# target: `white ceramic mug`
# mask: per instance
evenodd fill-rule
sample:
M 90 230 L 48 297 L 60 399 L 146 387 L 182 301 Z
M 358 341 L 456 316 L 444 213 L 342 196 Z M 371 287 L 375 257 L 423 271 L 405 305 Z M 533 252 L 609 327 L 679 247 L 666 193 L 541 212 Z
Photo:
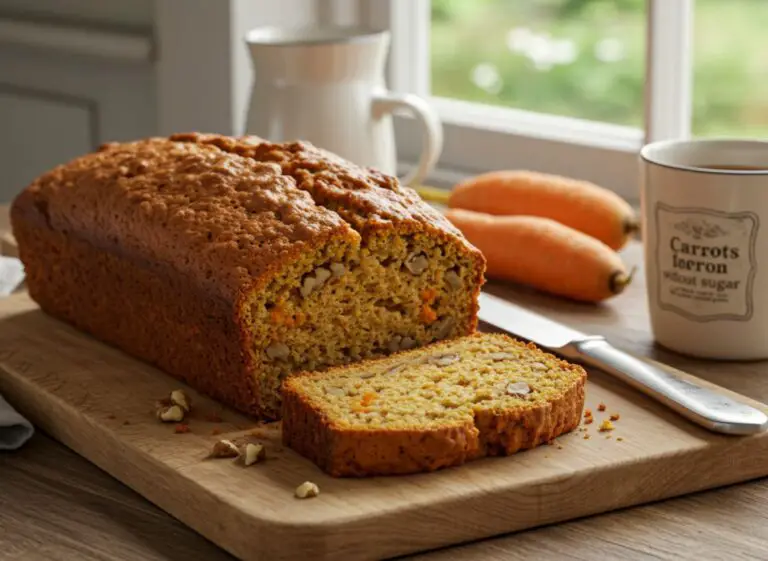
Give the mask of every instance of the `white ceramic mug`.
M 405 110 L 422 122 L 424 130 L 423 150 L 418 165 L 402 181 L 406 184 L 420 183 L 434 166 L 442 149 L 442 130 L 438 116 L 425 100 L 415 95 L 394 93 L 387 90 L 385 83 L 385 64 L 390 42 L 389 33 L 356 27 L 328 27 L 282 28 L 267 27 L 251 30 L 246 37 L 255 73 L 246 127 L 247 132 L 272 141 L 306 140 L 362 166 L 375 168 L 391 175 L 397 174 L 397 163 L 392 116 L 392 111 Z
M 768 142 L 745 140 L 707 140 L 664 141 L 647 145 L 641 150 L 643 231 L 650 314 L 654 336 L 658 343 L 680 353 L 711 359 L 747 360 L 768 358 Z M 755 169 L 721 169 L 734 167 Z

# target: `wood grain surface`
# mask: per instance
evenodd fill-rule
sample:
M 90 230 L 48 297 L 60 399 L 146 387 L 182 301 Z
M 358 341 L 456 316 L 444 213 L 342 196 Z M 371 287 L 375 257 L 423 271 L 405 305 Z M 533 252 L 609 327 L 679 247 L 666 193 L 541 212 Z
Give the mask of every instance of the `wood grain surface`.
M 226 554 L 136 495 L 113 479 L 40 433 L 21 451 L 0 456 L 0 558 L 19 559 L 177 559 L 229 559 Z M 418 555 L 418 559 L 503 559 L 526 558 L 626 559 L 690 557 L 700 559 L 764 558 L 768 540 L 761 535 L 766 520 L 763 503 L 768 496 L 768 487 L 763 481 L 656 504 Z M 596 307 L 568 304 L 526 291 L 497 286 L 489 287 L 489 291 L 515 300 L 587 331 L 604 334 L 628 350 L 656 358 L 763 401 L 768 395 L 765 363 L 713 363 L 684 358 L 654 347 L 649 334 L 641 283 L 627 293 L 604 306 Z M 630 263 L 638 259 L 640 249 L 634 245 L 625 256 Z M 554 457 L 568 451 L 547 447 L 538 452 Z M 615 486 L 620 490 L 633 486 L 629 480 Z M 633 441 L 625 434 L 627 445 Z

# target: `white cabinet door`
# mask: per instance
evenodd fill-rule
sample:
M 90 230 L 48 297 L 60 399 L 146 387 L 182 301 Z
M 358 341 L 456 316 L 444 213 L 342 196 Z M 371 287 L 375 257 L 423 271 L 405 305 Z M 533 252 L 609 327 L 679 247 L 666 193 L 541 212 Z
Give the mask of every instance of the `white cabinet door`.
M 4 89 L 0 86 L 0 180 L 0 203 L 8 202 L 37 176 L 61 163 L 92 150 L 94 142 L 95 115 L 89 105 L 73 99 L 29 91 Z

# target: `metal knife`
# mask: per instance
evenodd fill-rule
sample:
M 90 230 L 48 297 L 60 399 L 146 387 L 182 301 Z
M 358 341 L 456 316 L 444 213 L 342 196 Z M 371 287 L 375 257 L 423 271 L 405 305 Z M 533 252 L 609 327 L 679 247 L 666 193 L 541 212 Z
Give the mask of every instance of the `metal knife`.
M 487 293 L 481 293 L 479 319 L 489 324 L 534 343 L 567 359 L 603 370 L 664 404 L 684 417 L 714 432 L 732 435 L 746 435 L 758 433 L 768 429 L 768 417 L 762 411 L 676 375 L 673 368 L 664 368 L 649 361 L 642 360 L 613 346 L 603 336 L 590 336 L 570 328 Z

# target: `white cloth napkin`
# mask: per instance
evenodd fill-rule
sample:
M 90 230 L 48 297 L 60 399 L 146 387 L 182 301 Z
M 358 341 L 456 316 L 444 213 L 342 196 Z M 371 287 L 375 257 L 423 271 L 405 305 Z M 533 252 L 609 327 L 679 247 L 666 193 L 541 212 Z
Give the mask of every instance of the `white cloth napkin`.
M 0 255 L 0 296 L 7 296 L 11 294 L 21 285 L 25 278 L 23 265 L 19 259 Z
M 28 441 L 34 433 L 33 425 L 29 421 L 23 417 L 9 404 L 0 395 L 0 450 L 14 450 L 20 447 Z
M 9 404 L 0 395 L 0 450 L 13 450 L 22 446 L 34 433 L 33 425 L 23 417 Z M 0 256 L 0 296 L 8 296 L 18 288 L 25 278 L 22 264 L 18 259 L 10 257 Z

